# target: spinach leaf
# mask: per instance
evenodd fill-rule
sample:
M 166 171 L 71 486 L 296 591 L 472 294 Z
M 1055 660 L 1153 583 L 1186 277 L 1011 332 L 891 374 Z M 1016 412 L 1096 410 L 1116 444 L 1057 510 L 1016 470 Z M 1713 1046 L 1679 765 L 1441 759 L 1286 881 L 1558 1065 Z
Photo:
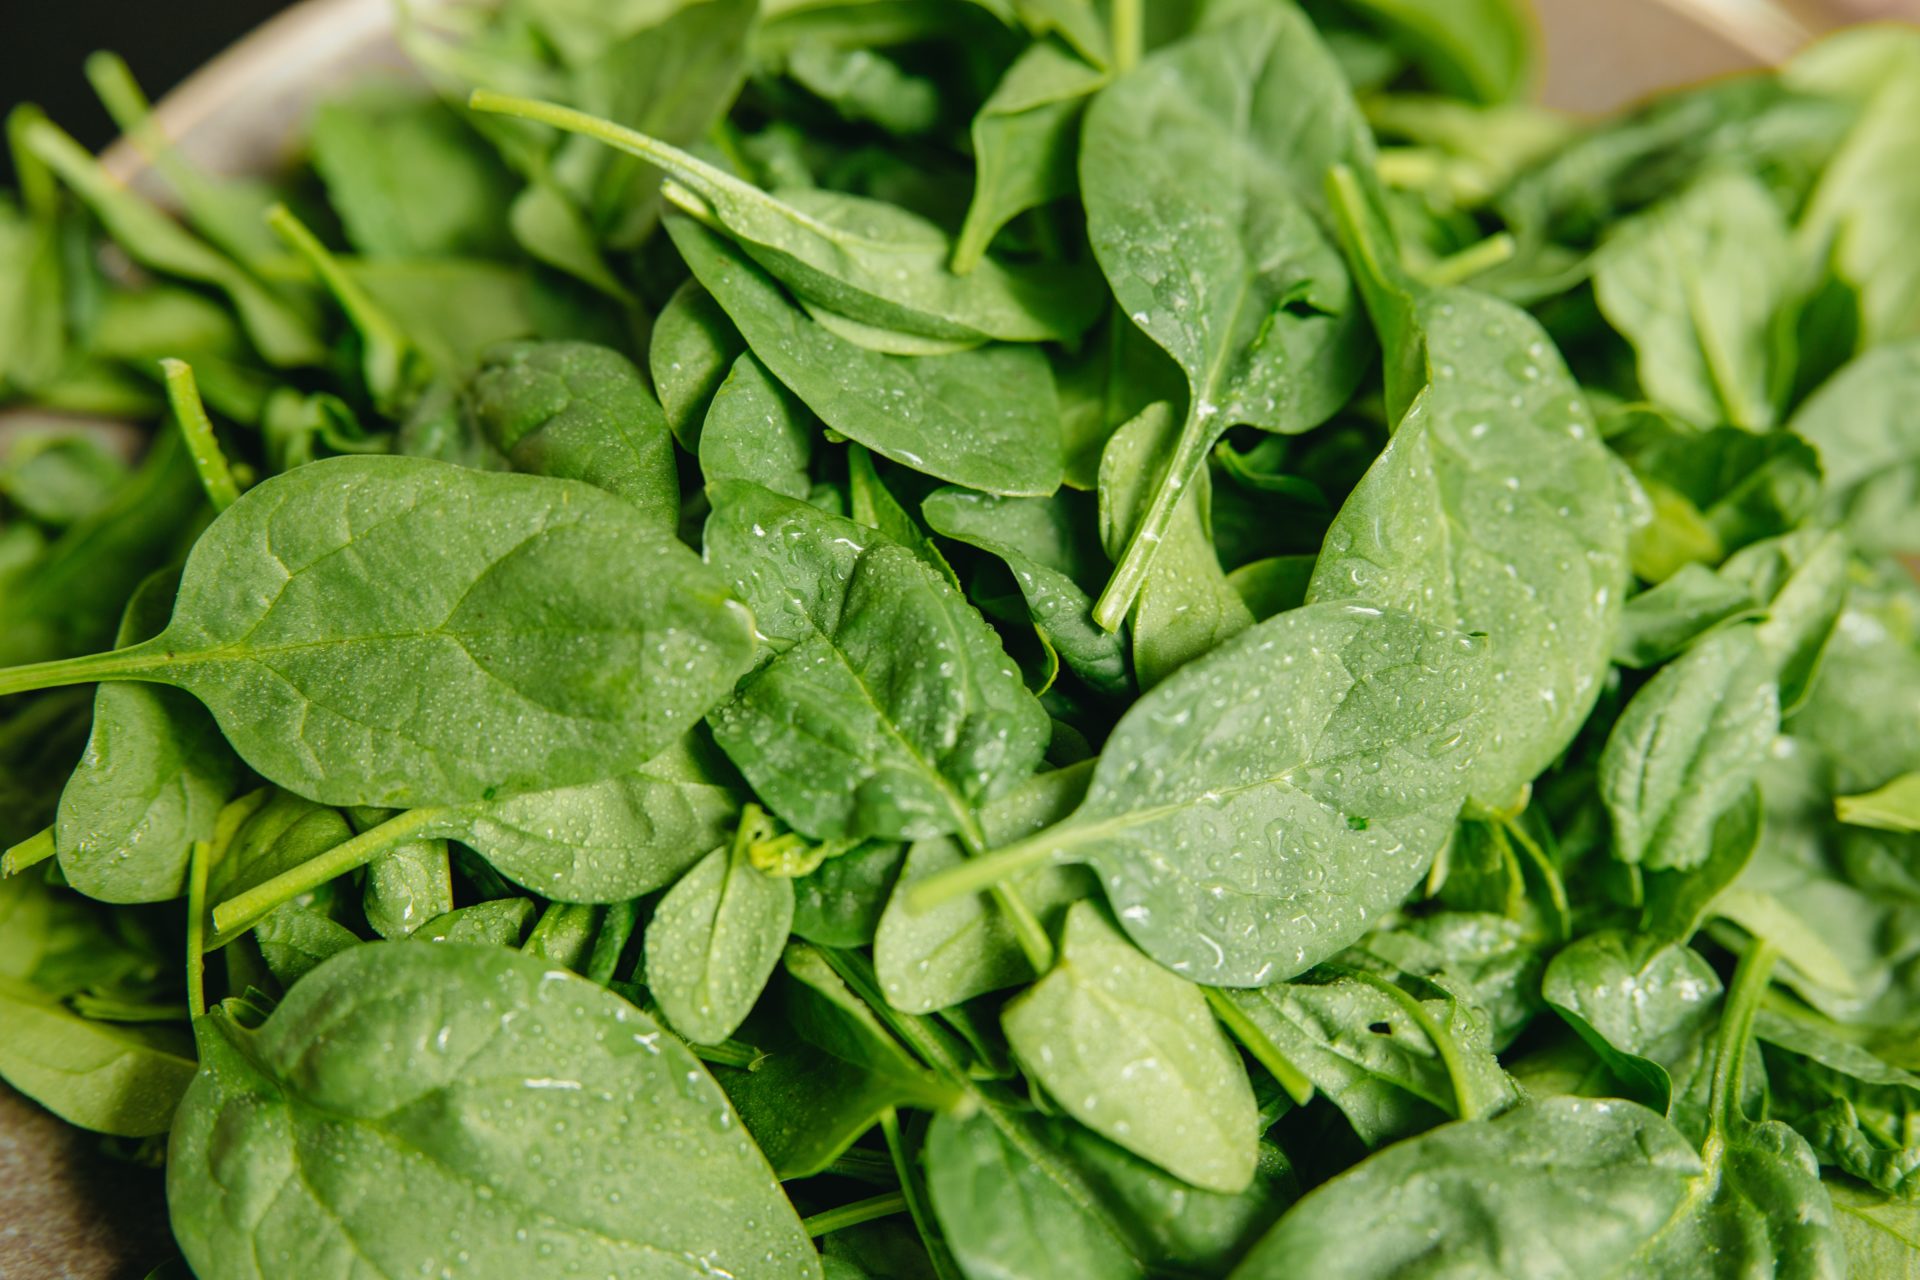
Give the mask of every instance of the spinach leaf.
M 371 1265 L 394 1272 L 456 1261 L 476 1275 L 511 1276 L 556 1265 L 656 1272 L 694 1256 L 739 1275 L 819 1275 L 803 1230 L 719 1089 L 687 1050 L 617 996 L 532 958 L 495 948 L 378 943 L 345 951 L 306 976 L 256 1031 L 216 1008 L 197 1027 L 204 1067 L 184 1099 L 168 1170 L 174 1231 L 196 1275 L 255 1276 L 296 1256 L 307 1266 Z M 414 1219 L 359 1191 L 366 1178 L 406 1187 L 409 1206 L 432 1205 L 442 1232 L 421 1233 Z M 353 1155 L 323 1175 L 309 1160 L 317 1144 Z M 255 1194 L 268 1194 L 279 1206 L 267 1216 L 241 1210 Z
M 910 552 L 857 525 L 795 502 L 737 485 L 718 489 L 708 535 L 709 558 L 761 612 L 760 633 L 781 650 L 712 715 L 715 737 L 769 806 L 796 829 L 817 839 L 921 838 L 959 831 L 970 846 L 980 845 L 972 809 L 1033 769 L 1046 745 L 1046 719 L 989 629 L 944 579 Z M 782 524 L 755 517 L 763 510 Z
M 1868 1050 L 1848 1041 L 1841 1026 L 1783 1003 L 1777 1009 L 1763 1006 L 1756 1017 L 1755 1032 L 1765 1051 L 1772 1114 L 1792 1126 L 1807 1141 L 1823 1165 L 1835 1166 L 1885 1193 L 1910 1199 L 1920 1184 L 1920 1076 L 1890 1065 Z
M 396 806 L 460 802 L 606 776 L 657 752 L 716 700 L 745 666 L 749 648 L 747 616 L 684 550 L 663 541 L 631 507 L 584 485 L 471 471 L 418 459 L 338 457 L 274 478 L 251 490 L 210 528 L 187 561 L 172 622 L 157 638 L 110 654 L 0 674 L 5 691 L 92 680 L 137 679 L 178 685 L 205 702 L 238 753 L 256 770 L 325 801 Z M 298 740 L 287 739 L 285 724 L 301 726 Z
M 1612 659 L 1618 665 L 1642 669 L 1657 667 L 1683 652 L 1705 633 L 1724 623 L 1749 618 L 1762 606 L 1748 587 L 1695 562 L 1688 562 L 1656 585 L 1631 596 L 1624 607 Z
M 1503 102 L 1521 96 L 1528 87 L 1532 61 L 1527 16 L 1513 0 L 1445 0 L 1441 3 L 1419 3 L 1414 0 L 1353 0 L 1354 6 L 1377 21 L 1436 85 L 1451 95 L 1487 103 Z
M 1459 1275 L 1553 1274 L 1598 1277 L 1617 1273 L 1621 1263 L 1683 1208 L 1702 1163 L 1683 1137 L 1655 1113 L 1629 1102 L 1556 1097 L 1530 1102 L 1491 1120 L 1459 1120 L 1382 1150 L 1308 1194 L 1263 1238 L 1233 1275 L 1238 1280 L 1306 1274 L 1338 1275 L 1356 1280 L 1402 1276 L 1411 1265 L 1445 1269 Z
M 1120 310 L 1180 364 L 1189 385 L 1184 421 L 1161 460 L 1161 473 L 1094 614 L 1111 631 L 1127 613 L 1163 538 L 1218 437 L 1230 426 L 1245 423 L 1275 431 L 1302 432 L 1327 419 L 1353 393 L 1370 355 L 1358 296 L 1321 221 L 1323 174 L 1336 161 L 1371 166 L 1371 140 L 1335 66 L 1303 14 L 1289 4 L 1230 4 L 1194 34 L 1151 55 L 1099 93 L 1088 112 L 1079 164 L 1089 237 Z
M 709 483 L 724 480 L 749 481 L 786 496 L 805 500 L 812 488 L 808 470 L 818 433 L 811 414 L 751 353 L 741 353 L 714 394 L 699 432 L 698 451 L 702 473 Z
M 449 853 L 445 840 L 422 840 L 400 846 L 368 863 L 361 905 L 369 927 L 382 938 L 395 939 L 411 936 L 429 921 L 455 909 Z M 349 816 L 359 830 L 367 828 L 357 814 Z
M 782 294 L 776 284 L 731 244 L 686 217 L 669 216 L 666 227 L 697 278 L 719 300 L 757 358 L 832 429 L 888 457 L 944 480 L 993 493 L 1044 496 L 1058 486 L 1061 466 L 1057 399 L 1044 356 L 1025 347 L 997 344 L 948 355 L 917 357 L 888 356 L 853 345 L 818 324 Z
M 1735 170 L 1708 175 L 1675 197 L 1618 225 L 1594 260 L 1593 288 L 1600 309 L 1639 353 L 1639 381 L 1654 401 L 1703 426 L 1726 423 L 1758 433 L 1773 426 L 1771 340 L 1775 317 L 1791 285 L 1792 256 L 1786 219 L 1770 191 L 1754 176 Z
M 694 279 L 681 283 L 656 319 L 650 341 L 648 357 L 653 384 L 674 437 L 685 449 L 696 450 L 701 428 L 714 396 L 746 345 L 718 302 Z
M 1379 609 L 1329 603 L 1282 614 L 1189 664 L 1136 703 L 1116 727 L 1096 765 L 1085 802 L 1065 821 L 917 889 L 922 906 L 1024 868 L 1062 859 L 1091 863 L 1124 930 L 1147 954 L 1186 977 L 1222 986 L 1261 986 L 1303 971 L 1353 942 L 1422 875 L 1446 836 L 1458 807 L 1471 727 L 1485 700 L 1483 659 L 1476 642 Z
M 750 809 L 731 843 L 714 850 L 688 870 L 660 902 L 645 934 L 646 979 L 669 1024 L 691 1041 L 712 1045 L 730 1037 L 754 1006 L 786 943 L 793 913 L 794 890 L 790 879 L 762 874 L 749 860 L 748 848 L 765 818 Z
M 1050 498 L 1003 498 L 946 487 L 926 497 L 920 510 L 935 533 L 972 545 L 1002 558 L 1014 575 L 1036 629 L 1067 666 L 1097 692 L 1118 695 L 1128 691 L 1130 684 L 1121 637 L 1098 627 L 1091 618 L 1092 593 L 1101 580 L 1106 562 L 1088 505 L 1065 491 Z
M 1245 1190 L 1254 1175 L 1258 1130 L 1256 1104 L 1238 1057 L 1219 1030 L 1198 987 L 1148 961 L 1088 902 L 1068 909 L 1057 967 L 1005 1008 L 1002 1019 L 1010 1044 L 1030 1074 L 1070 1115 L 1121 1146 L 1202 1188 L 1229 1194 Z
M 981 263 L 997 232 L 1019 213 L 1074 193 L 1077 186 L 1076 164 L 1079 127 L 1089 99 L 1107 80 L 1106 72 L 1055 42 L 1036 40 L 1012 63 L 973 119 L 971 133 L 976 168 L 974 189 L 963 226 L 954 243 L 951 266 L 956 273 L 967 274 Z
M 70 885 L 89 896 L 108 902 L 164 901 L 183 892 L 191 844 L 211 838 L 216 814 L 236 788 L 238 765 L 209 714 L 192 698 L 174 689 L 135 684 L 107 684 L 96 690 L 88 746 L 62 791 L 53 836 L 63 875 Z M 146 580 L 130 599 L 119 637 L 122 647 L 145 640 L 166 628 L 179 573 L 164 570 Z
M 662 533 L 673 533 L 679 522 L 679 484 L 671 440 L 662 411 L 631 362 L 615 351 L 578 342 L 523 342 L 493 350 L 465 388 L 466 406 L 489 441 L 521 472 L 586 482 L 629 501 Z
M 1835 1211 L 1835 1228 L 1844 1246 L 1850 1275 L 1885 1277 L 1889 1280 L 1913 1280 L 1920 1275 L 1920 1204 L 1887 1198 L 1839 1180 L 1827 1184 Z
M 1722 988 L 1717 974 L 1698 953 L 1683 945 L 1662 946 L 1611 931 L 1591 934 L 1558 953 L 1547 967 L 1542 995 L 1645 1106 L 1668 1115 L 1677 1099 L 1673 1075 L 1684 1062 L 1687 1080 L 1697 1068 L 1703 1034 L 1713 1025 Z
M 660 167 L 671 177 L 665 193 L 676 205 L 725 233 L 759 266 L 807 302 L 862 325 L 948 341 L 1044 341 L 1074 338 L 1096 318 L 1086 290 L 1073 287 L 1072 271 L 1037 266 L 1009 267 L 987 260 L 963 277 L 948 269 L 952 243 L 937 226 L 895 205 L 815 188 L 772 194 L 665 142 L 564 107 L 478 91 L 470 102 L 475 110 L 510 113 L 583 134 Z
M 1907 434 L 1898 426 L 1920 383 L 1920 342 L 1911 341 L 1875 348 L 1847 365 L 1802 406 L 1788 423 L 1790 430 L 1816 448 L 1827 485 L 1826 509 L 1829 516 L 1845 522 L 1849 534 L 1866 550 L 1908 550 L 1920 546 L 1920 525 L 1912 515 L 1916 484 L 1920 482 L 1920 461 Z

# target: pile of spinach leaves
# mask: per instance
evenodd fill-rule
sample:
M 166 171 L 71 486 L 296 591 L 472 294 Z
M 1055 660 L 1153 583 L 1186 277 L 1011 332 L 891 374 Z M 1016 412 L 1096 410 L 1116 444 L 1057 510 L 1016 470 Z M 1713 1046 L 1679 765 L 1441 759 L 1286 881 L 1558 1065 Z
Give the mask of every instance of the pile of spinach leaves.
M 313 113 L 300 164 L 259 181 L 203 175 L 168 147 L 124 63 L 100 54 L 86 71 L 159 187 L 128 189 L 32 106 L 7 121 L 19 183 L 0 213 L 0 1077 L 69 1121 L 161 1161 L 184 1265 L 206 1280 L 267 1276 L 1206 1277 L 1920 1277 L 1920 589 L 1900 560 L 1920 538 L 1920 32 L 1867 28 L 1795 59 L 1584 125 L 1529 107 L 1530 31 L 1510 0 L 660 0 L 511 0 L 402 13 L 416 80 L 350 86 Z

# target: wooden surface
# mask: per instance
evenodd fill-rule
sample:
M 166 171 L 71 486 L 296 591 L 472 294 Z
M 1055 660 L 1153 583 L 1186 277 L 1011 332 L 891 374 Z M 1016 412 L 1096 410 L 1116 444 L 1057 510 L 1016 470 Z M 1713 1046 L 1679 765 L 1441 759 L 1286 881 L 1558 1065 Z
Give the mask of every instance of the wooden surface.
M 8 1280 L 143 1280 L 155 1266 L 177 1256 L 166 1221 L 161 1171 L 114 1158 L 103 1150 L 107 1139 L 75 1129 L 0 1082 L 0 1276 Z

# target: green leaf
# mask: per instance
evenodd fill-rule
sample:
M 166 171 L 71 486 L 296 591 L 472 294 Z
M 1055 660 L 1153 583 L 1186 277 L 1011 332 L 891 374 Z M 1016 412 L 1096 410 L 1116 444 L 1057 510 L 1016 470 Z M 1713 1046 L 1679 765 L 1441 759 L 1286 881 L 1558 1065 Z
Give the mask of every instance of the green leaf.
M 1253 1177 L 1259 1128 L 1255 1101 L 1240 1061 L 1215 1023 L 1200 989 L 1148 961 L 1087 902 L 1069 908 L 1056 969 L 1007 1006 L 1001 1017 L 1011 1046 L 1032 1076 L 1068 1113 L 1107 1138 L 1198 1187 L 1230 1194 L 1245 1190 Z
M 1097 692 L 1122 696 L 1130 689 L 1130 683 L 1122 637 L 1099 628 L 1091 618 L 1092 594 L 1103 578 L 1106 562 L 1089 505 L 1066 491 L 1049 498 L 1004 498 L 949 488 L 928 495 L 920 510 L 935 533 L 970 544 L 1001 558 L 1015 577 L 1035 627 L 1069 668 Z
M 818 434 L 813 417 L 799 399 L 777 382 L 757 357 L 743 351 L 713 395 L 698 436 L 698 452 L 702 473 L 708 484 L 724 480 L 746 480 L 786 496 L 805 500 L 813 485 L 808 472 Z
M 513 245 L 504 214 L 512 195 L 512 176 L 477 136 L 440 102 L 385 85 L 325 100 L 313 114 L 309 135 L 314 165 L 355 251 L 369 255 L 403 257 L 502 257 Z
M 1386 1148 L 1314 1190 L 1289 1211 L 1233 1274 L 1235 1280 L 1266 1280 L 1298 1275 L 1340 1276 L 1345 1280 L 1388 1280 L 1417 1268 L 1463 1276 L 1550 1275 L 1606 1277 L 1683 1207 L 1702 1166 L 1684 1138 L 1657 1114 L 1632 1103 L 1559 1097 L 1532 1101 L 1492 1120 L 1458 1121 Z
M 1523 96 L 1530 86 L 1535 39 L 1529 13 L 1512 0 L 1357 0 L 1354 6 L 1377 20 L 1431 80 L 1448 94 L 1488 103 L 1499 103 Z
M 1352 394 L 1371 355 L 1360 302 L 1334 244 L 1321 225 L 1323 175 L 1336 162 L 1372 168 L 1371 139 L 1336 67 L 1307 19 L 1290 4 L 1232 4 L 1198 32 L 1153 54 L 1101 91 L 1088 111 L 1079 165 L 1089 238 L 1121 311 L 1170 355 L 1186 374 L 1189 395 L 1183 423 L 1160 457 L 1161 472 L 1094 616 L 1110 630 L 1125 616 L 1170 525 L 1214 444 L 1226 428 L 1243 423 L 1283 432 L 1303 432 L 1330 417 Z
M 1004 74 L 970 124 L 975 162 L 975 185 L 964 223 L 953 247 L 952 270 L 967 273 L 981 262 L 996 233 L 1017 214 L 1075 193 L 1079 126 L 1089 98 L 1107 81 L 1107 73 L 1054 42 L 1042 40 L 1029 45 Z
M 1037 977 L 1007 919 L 984 894 L 961 897 L 924 911 L 915 911 L 908 891 L 915 882 L 966 860 L 966 850 L 950 836 L 918 841 L 910 847 L 873 939 L 875 968 L 884 995 L 892 1007 L 908 1013 L 928 1013 L 954 1006 L 976 995 L 1027 982 Z M 1083 764 L 1036 775 L 985 807 L 978 816 L 988 846 L 1005 845 L 1041 830 L 1067 816 L 1083 799 L 1092 766 Z M 1096 885 L 1083 869 L 1071 867 L 1043 867 L 1014 878 L 1013 889 L 1051 931 L 1072 903 L 1092 895 Z
M 1057 399 L 1045 357 L 1028 347 L 996 344 L 945 356 L 907 357 L 883 355 L 845 341 L 815 323 L 735 246 L 686 217 L 669 216 L 666 227 L 697 278 L 719 300 L 757 358 L 832 429 L 888 457 L 943 480 L 997 494 L 1045 496 L 1060 483 L 1061 449 Z
M 744 819 L 732 844 L 715 849 L 688 871 L 661 900 L 645 933 L 646 980 L 670 1026 L 690 1040 L 702 1044 L 719 1043 L 732 1035 L 756 1003 L 785 946 L 792 920 L 794 896 L 791 879 L 765 875 L 753 866 L 746 853 L 759 815 Z
M 1618 665 L 1639 669 L 1656 667 L 1681 653 L 1707 632 L 1724 623 L 1747 619 L 1757 612 L 1762 604 L 1745 584 L 1719 574 L 1701 564 L 1688 561 L 1658 584 L 1627 599 L 1611 659 Z
M 1755 1020 L 1755 1034 L 1765 1047 L 1771 1114 L 1792 1126 L 1807 1141 L 1823 1165 L 1834 1166 L 1886 1193 L 1911 1199 L 1920 1186 L 1920 1076 L 1891 1065 L 1845 1038 L 1845 1028 L 1783 1001 L 1776 1008 L 1762 1007 Z
M 1839 798 L 1835 805 L 1837 818 L 1843 823 L 1892 831 L 1920 831 L 1920 773 L 1908 773 L 1898 777 L 1872 792 Z
M 1779 693 L 1755 627 L 1738 626 L 1710 634 L 1659 673 L 1637 693 L 1610 733 L 1600 760 L 1599 787 L 1613 824 L 1615 857 L 1655 869 L 1696 867 L 1709 856 L 1715 821 L 1748 791 L 1779 728 Z
M 1731 170 L 1711 174 L 1646 212 L 1618 224 L 1594 260 L 1593 288 L 1602 312 L 1636 349 L 1640 383 L 1657 403 L 1704 427 L 1725 423 L 1760 433 L 1773 427 L 1771 330 L 1791 286 L 1792 257 L 1786 220 L 1771 192 L 1754 176 Z
M 1074 268 L 1042 265 L 1011 267 L 990 262 L 962 277 L 950 270 L 951 242 L 938 226 L 895 205 L 818 188 L 796 188 L 776 196 L 665 142 L 570 109 L 480 91 L 471 100 L 475 110 L 508 112 L 581 133 L 663 169 L 671 177 L 665 193 L 673 203 L 729 236 L 748 257 L 802 299 L 861 324 L 944 340 L 1032 342 L 1073 339 L 1097 318 L 1097 296 L 1074 286 Z
M 610 349 L 579 342 L 523 342 L 492 350 L 466 387 L 464 402 L 485 435 L 519 472 L 586 482 L 621 497 L 643 513 L 660 533 L 673 534 L 679 522 L 679 484 L 672 442 L 661 408 L 630 361 Z
M 370 928 L 383 938 L 396 939 L 410 936 L 429 921 L 454 909 L 449 852 L 444 840 L 423 840 L 403 845 L 375 859 L 368 865 L 363 892 L 363 910 Z
M 216 1009 L 198 1027 L 205 1064 L 183 1103 L 168 1171 L 174 1233 L 195 1273 L 213 1280 L 257 1276 L 295 1256 L 304 1268 L 372 1266 L 395 1275 L 451 1261 L 449 1234 L 469 1256 L 459 1264 L 475 1277 L 519 1276 L 554 1267 L 651 1273 L 694 1256 L 736 1275 L 819 1276 L 819 1266 L 797 1218 L 716 1085 L 689 1052 L 640 1012 L 601 988 L 529 957 L 496 948 L 378 943 L 346 951 L 306 976 L 255 1032 Z M 306 1162 L 316 1143 L 349 1156 L 323 1173 Z M 405 1186 L 406 1213 L 371 1188 Z M 273 1199 L 272 1214 L 245 1211 L 255 1194 Z M 438 1230 L 418 1230 L 429 1212 Z
M 583 484 L 470 471 L 420 459 L 336 458 L 267 480 L 222 514 L 189 556 L 172 622 L 156 639 L 113 654 L 0 674 L 6 690 L 98 679 L 137 679 L 176 684 L 205 702 L 238 754 L 262 774 L 327 802 L 401 807 L 462 802 L 609 777 L 656 754 L 721 696 L 747 664 L 751 645 L 746 614 L 684 549 L 666 542 L 628 505 Z
M 718 302 L 695 279 L 682 282 L 655 321 L 647 358 L 653 382 L 674 437 L 687 450 L 694 451 L 712 400 L 745 348 L 745 342 Z
M 1543 997 L 1602 1059 L 1639 1102 L 1667 1115 L 1675 1099 L 1673 1071 L 1686 1062 L 1685 1080 L 1693 1075 L 1702 1037 L 1716 1020 L 1722 988 L 1717 974 L 1698 953 L 1683 945 L 1663 945 L 1612 930 L 1582 938 L 1555 956 L 1546 969 Z
M 1030 772 L 1046 746 L 1047 719 L 985 623 L 944 579 L 911 552 L 839 518 L 744 485 L 717 486 L 708 534 L 709 558 L 751 603 L 766 602 L 759 630 L 783 651 L 742 684 L 736 696 L 712 716 L 715 737 L 770 807 L 792 826 L 814 839 L 917 838 L 973 829 L 972 809 Z
M 922 888 L 923 905 L 1023 867 L 1064 859 L 1092 864 L 1123 929 L 1148 955 L 1188 978 L 1222 986 L 1259 986 L 1300 973 L 1352 943 L 1419 881 L 1453 825 L 1476 715 L 1485 702 L 1485 665 L 1476 641 L 1363 605 L 1318 605 L 1278 615 L 1186 666 L 1133 705 L 1112 733 L 1094 772 L 1086 801 L 1065 821 Z
M 191 1039 L 180 1026 L 94 1021 L 80 1016 L 30 983 L 0 973 L 0 1014 L 9 1029 L 0 1046 L 0 1078 L 70 1123 L 89 1130 L 126 1137 L 143 1137 L 167 1132 L 177 1104 L 194 1076 L 195 1066 Z
M 193 841 L 210 839 L 218 809 L 229 799 L 237 782 L 238 764 L 209 714 L 188 695 L 168 688 L 131 684 L 106 684 L 95 692 L 88 745 L 61 793 L 54 838 L 66 882 L 89 896 L 108 902 L 165 901 L 184 891 L 188 857 Z M 130 600 L 118 640 L 124 645 L 146 640 L 164 629 L 172 608 L 179 573 L 164 570 L 147 579 Z
M 1625 522 L 1619 481 L 1579 389 L 1540 328 L 1528 315 L 1492 299 L 1455 289 L 1408 302 L 1405 336 L 1382 325 L 1392 401 L 1397 366 L 1413 371 L 1405 412 L 1385 449 L 1344 503 L 1329 530 L 1308 594 L 1309 601 L 1352 600 L 1408 610 L 1435 624 L 1489 636 L 1490 660 L 1501 676 L 1491 717 L 1502 729 L 1481 753 L 1468 780 L 1472 795 L 1490 808 L 1502 808 L 1568 745 L 1600 693 L 1626 588 Z
M 1816 448 L 1827 485 L 1826 509 L 1830 517 L 1844 521 L 1850 534 L 1868 552 L 1920 549 L 1920 521 L 1914 514 L 1916 488 L 1920 486 L 1920 453 L 1902 424 L 1920 386 L 1920 340 L 1911 340 L 1872 349 L 1847 365 L 1809 398 L 1789 422 L 1790 431 Z
M 1842 1181 L 1827 1183 L 1835 1211 L 1835 1229 L 1843 1244 L 1851 1276 L 1870 1276 L 1887 1280 L 1920 1280 L 1920 1203 L 1892 1199 Z
M 490 900 L 454 910 L 431 920 L 411 936 L 414 940 L 487 945 L 505 948 L 518 947 L 533 919 L 537 909 L 533 900 L 524 898 Z

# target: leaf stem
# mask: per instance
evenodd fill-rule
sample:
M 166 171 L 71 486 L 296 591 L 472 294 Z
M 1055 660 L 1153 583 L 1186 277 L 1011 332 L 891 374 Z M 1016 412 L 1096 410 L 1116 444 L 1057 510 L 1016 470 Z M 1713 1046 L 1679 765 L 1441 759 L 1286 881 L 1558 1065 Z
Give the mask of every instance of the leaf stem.
M 1314 1097 L 1316 1085 L 1287 1059 L 1279 1048 L 1234 1002 L 1228 993 L 1214 987 L 1202 987 L 1208 1002 L 1215 1016 L 1233 1036 L 1276 1080 L 1297 1105 L 1304 1106 Z
M 361 337 L 363 373 L 369 391 L 378 406 L 391 411 L 405 387 L 408 357 L 413 346 L 399 325 L 343 267 L 337 258 L 302 221 L 283 204 L 276 203 L 264 214 L 269 227 L 314 271 Z
M 1032 909 L 1019 894 L 1015 887 L 1003 881 L 995 884 L 988 890 L 997 908 L 1005 915 L 1015 934 L 1016 940 L 1036 974 L 1043 975 L 1052 970 L 1055 957 L 1051 937 Z M 961 824 L 956 833 L 969 860 L 984 858 L 987 852 L 984 833 L 971 813 L 961 814 Z
M 140 679 L 142 673 L 161 665 L 146 644 L 109 652 L 61 659 L 0 669 L 0 696 L 71 685 L 92 683 L 119 678 Z
M 1741 957 L 1723 1002 L 1721 1026 L 1718 1033 L 1709 1104 L 1710 1124 L 1715 1131 L 1724 1129 L 1726 1119 L 1739 1111 L 1746 1053 L 1758 1009 L 1768 988 L 1778 952 L 1772 943 L 1755 935 Z
M 1043 832 L 936 873 L 914 884 L 908 892 L 907 905 L 916 912 L 927 911 L 967 894 L 990 890 L 1009 877 L 1046 863 L 1054 854 L 1054 845 Z
M 1421 275 L 1424 283 L 1433 288 L 1445 288 L 1459 285 L 1512 259 L 1517 251 L 1517 243 L 1509 232 L 1499 232 L 1442 258 L 1430 265 Z
M 188 915 L 186 941 L 186 987 L 189 1014 L 196 1020 L 207 1012 L 204 984 L 205 926 L 205 905 L 211 848 L 207 841 L 195 841 L 190 850 L 187 901 Z
M 1111 35 L 1113 47 L 1114 68 L 1117 73 L 1124 73 L 1139 63 L 1143 48 L 1143 24 L 1144 0 L 1114 0 L 1111 12 Z
M 251 928 L 275 908 L 364 865 L 381 855 L 418 837 L 447 814 L 444 807 L 408 810 L 214 907 L 212 917 L 216 932 L 209 949 L 220 949 Z
M 167 399 L 187 444 L 189 455 L 215 513 L 227 510 L 240 496 L 239 488 L 218 441 L 198 388 L 192 366 L 183 360 L 168 358 L 160 360 Z
M 900 1183 L 902 1196 L 927 1253 L 937 1280 L 962 1280 L 958 1267 L 938 1229 L 919 1169 L 915 1166 L 902 1135 L 897 1112 L 888 1107 L 880 1116 L 880 1126 Z
M 1181 502 L 1217 438 L 1209 425 L 1218 412 L 1204 402 L 1204 396 L 1196 391 L 1199 401 L 1190 407 L 1166 469 L 1157 481 L 1150 504 L 1133 532 L 1091 615 L 1096 624 L 1108 632 L 1116 631 L 1127 616 L 1144 583 Z
M 0 855 L 0 878 L 12 877 L 55 856 L 56 850 L 53 827 L 49 826 L 13 846 Z
M 812 1215 L 802 1220 L 802 1225 L 812 1237 L 817 1238 L 839 1230 L 890 1216 L 908 1210 L 906 1195 L 895 1190 Z

